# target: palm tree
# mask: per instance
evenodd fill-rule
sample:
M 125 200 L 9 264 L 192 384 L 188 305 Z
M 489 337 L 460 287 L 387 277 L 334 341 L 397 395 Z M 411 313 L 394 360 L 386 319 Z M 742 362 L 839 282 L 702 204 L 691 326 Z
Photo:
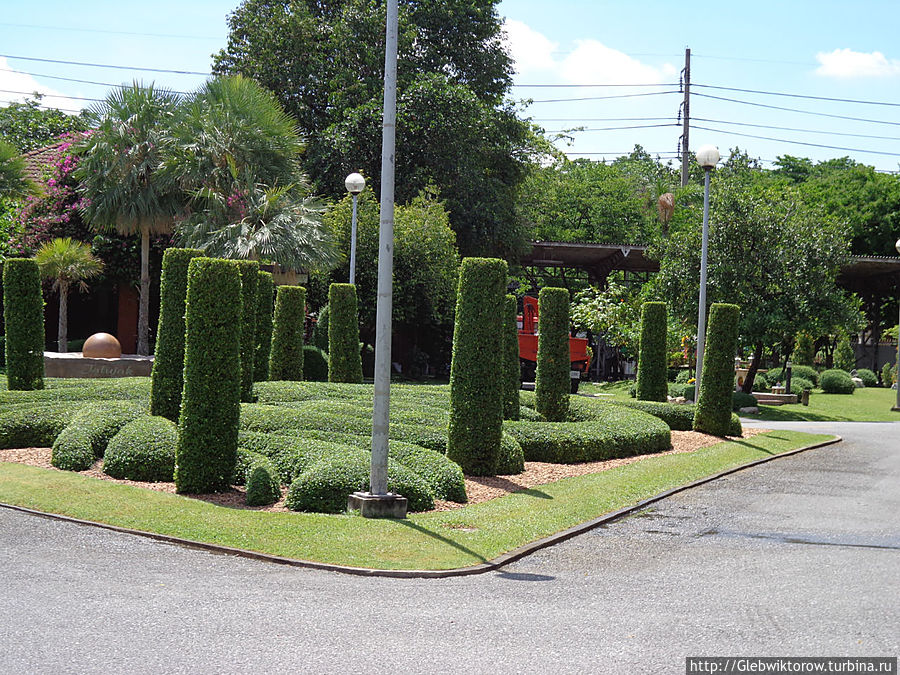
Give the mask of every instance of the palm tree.
M 26 196 L 30 194 L 38 194 L 40 190 L 38 185 L 27 176 L 25 168 L 25 162 L 16 148 L 7 142 L 0 140 L 0 197 L 6 197 L 17 198 Z
M 87 113 L 88 120 L 96 130 L 79 145 L 81 157 L 75 176 L 86 199 L 83 211 L 87 224 L 98 230 L 115 230 L 122 234 L 141 234 L 141 273 L 137 352 L 144 355 L 149 354 L 149 304 L 150 286 L 149 263 L 150 234 L 171 232 L 175 215 L 183 205 L 183 195 L 176 187 L 158 174 L 168 133 L 178 111 L 179 97 L 172 92 L 135 82 L 130 86 L 114 89 L 105 100 L 90 107 Z
M 82 292 L 87 290 L 86 280 L 98 276 L 103 268 L 103 262 L 92 255 L 90 245 L 67 238 L 54 239 L 41 245 L 35 257 L 43 277 L 53 280 L 53 290 L 59 291 L 58 352 L 67 353 L 67 298 L 70 288 L 74 285 Z

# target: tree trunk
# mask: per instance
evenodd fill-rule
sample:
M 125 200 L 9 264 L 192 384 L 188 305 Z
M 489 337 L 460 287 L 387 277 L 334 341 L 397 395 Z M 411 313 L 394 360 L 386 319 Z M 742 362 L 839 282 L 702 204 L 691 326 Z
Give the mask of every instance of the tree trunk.
M 141 233 L 141 277 L 139 307 L 137 351 L 138 355 L 149 355 L 149 306 L 150 286 L 149 263 L 149 228 L 142 228 Z
M 763 355 L 764 346 L 762 342 L 758 342 L 755 346 L 754 352 L 748 372 L 742 387 L 742 391 L 748 394 L 752 394 L 752 390 L 756 375 L 759 369 L 759 365 Z
M 60 282 L 59 287 L 59 305 L 58 328 L 58 352 L 63 353 L 67 353 L 67 302 L 68 286 L 65 282 Z

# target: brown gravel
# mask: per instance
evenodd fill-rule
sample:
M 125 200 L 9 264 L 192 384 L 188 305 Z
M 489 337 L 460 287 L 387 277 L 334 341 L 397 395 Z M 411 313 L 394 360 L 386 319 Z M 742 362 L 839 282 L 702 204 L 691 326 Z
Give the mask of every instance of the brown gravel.
M 466 477 L 465 484 L 470 504 L 486 501 L 514 492 L 566 478 L 600 472 L 639 461 L 653 455 L 640 455 L 631 457 L 604 461 L 568 465 L 537 462 L 525 462 L 525 471 L 521 474 L 491 477 Z M 190 496 L 194 498 L 225 507 L 259 511 L 282 512 L 287 510 L 284 504 L 286 489 L 279 501 L 272 505 L 259 507 L 250 507 L 244 504 L 245 488 L 236 486 L 225 492 Z M 656 455 L 684 453 L 712 445 L 721 441 L 719 437 L 692 431 L 671 431 L 672 449 Z M 25 448 L 21 449 L 0 449 L 0 461 L 14 462 L 54 470 L 58 470 L 50 464 L 51 450 L 47 448 Z M 155 483 L 114 479 L 101 472 L 102 462 L 98 460 L 90 469 L 79 473 L 86 476 L 163 492 L 174 493 L 175 487 L 173 482 L 159 482 Z M 436 511 L 450 510 L 464 506 L 453 502 L 436 500 Z M 742 438 L 748 438 L 767 430 L 745 427 Z

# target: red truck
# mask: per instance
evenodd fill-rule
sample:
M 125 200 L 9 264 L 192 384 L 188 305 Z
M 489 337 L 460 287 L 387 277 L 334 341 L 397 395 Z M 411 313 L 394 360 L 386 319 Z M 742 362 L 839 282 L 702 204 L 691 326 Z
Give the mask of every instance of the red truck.
M 518 335 L 520 363 L 523 381 L 534 381 L 536 367 L 538 343 L 538 299 L 526 295 L 523 299 L 523 314 L 518 316 Z M 577 392 L 582 373 L 587 371 L 589 365 L 588 348 L 588 339 L 569 336 L 571 393 Z

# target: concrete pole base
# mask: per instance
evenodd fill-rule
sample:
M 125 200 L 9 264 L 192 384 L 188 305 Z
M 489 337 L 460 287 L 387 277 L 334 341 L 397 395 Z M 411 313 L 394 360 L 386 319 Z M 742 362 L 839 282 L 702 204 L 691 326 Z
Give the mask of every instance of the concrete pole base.
M 394 493 L 389 493 L 382 495 L 374 495 L 367 492 L 355 492 L 348 497 L 348 510 L 358 510 L 363 517 L 370 518 L 388 518 L 403 519 L 407 516 L 408 500 L 404 497 Z
M 893 406 L 891 409 L 891 410 L 896 412 L 900 412 L 900 406 Z

